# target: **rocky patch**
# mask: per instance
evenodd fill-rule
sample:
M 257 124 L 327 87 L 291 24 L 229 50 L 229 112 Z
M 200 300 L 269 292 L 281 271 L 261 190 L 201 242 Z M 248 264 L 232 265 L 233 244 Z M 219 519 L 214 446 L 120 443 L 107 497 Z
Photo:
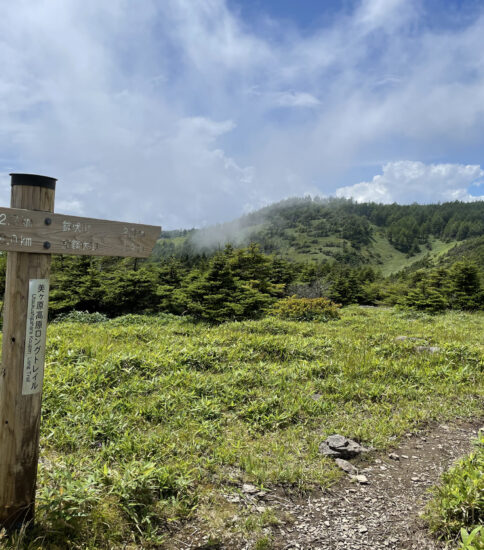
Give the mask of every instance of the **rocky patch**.
M 347 459 L 353 458 L 364 452 L 369 451 L 367 449 L 356 442 L 348 438 L 341 435 L 336 434 L 330 436 L 323 442 L 319 445 L 319 451 L 324 455 L 332 458 Z

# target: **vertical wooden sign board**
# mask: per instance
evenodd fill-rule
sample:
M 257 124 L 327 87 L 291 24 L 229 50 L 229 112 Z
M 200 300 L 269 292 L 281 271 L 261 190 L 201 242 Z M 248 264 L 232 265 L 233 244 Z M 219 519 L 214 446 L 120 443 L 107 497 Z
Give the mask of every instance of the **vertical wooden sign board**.
M 2 359 L 0 370 L 0 527 L 15 528 L 34 519 L 35 492 L 39 447 L 39 434 L 48 306 L 51 253 L 135 257 L 148 257 L 161 231 L 160 227 L 53 214 L 56 179 L 47 177 L 27 174 L 12 174 L 11 208 L 0 208 L 0 250 L 8 250 L 4 309 Z

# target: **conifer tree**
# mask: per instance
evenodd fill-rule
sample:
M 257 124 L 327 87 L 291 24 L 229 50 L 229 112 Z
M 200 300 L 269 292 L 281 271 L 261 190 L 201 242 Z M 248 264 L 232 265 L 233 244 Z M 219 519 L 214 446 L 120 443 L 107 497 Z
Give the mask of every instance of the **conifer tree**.
M 103 294 L 102 298 L 103 302 L 101 307 L 110 315 L 119 315 L 129 313 L 141 313 L 154 312 L 158 310 L 158 297 L 156 293 L 157 285 L 156 286 L 157 274 L 155 268 L 148 266 L 144 266 L 138 269 L 129 268 L 129 262 L 122 261 L 116 270 L 108 274 L 103 281 Z
M 87 256 L 59 256 L 54 258 L 53 267 L 53 275 L 50 282 L 49 308 L 53 314 L 74 310 L 93 312 L 103 310 L 100 306 L 102 302 L 103 291 L 101 287 L 101 259 Z
M 342 269 L 335 273 L 330 289 L 329 296 L 334 302 L 345 305 L 347 304 L 356 303 L 360 300 L 362 293 L 362 284 L 354 270 L 348 269 Z
M 261 314 L 264 308 L 274 301 L 270 295 L 258 289 L 259 280 L 253 280 L 243 281 L 233 273 L 231 268 L 232 250 L 227 248 L 224 253 L 218 253 L 210 260 L 208 270 L 203 273 L 199 272 L 191 273 L 187 278 L 184 285 L 176 295 L 177 304 L 185 306 L 183 310 L 197 318 L 213 322 L 218 322 L 255 317 Z
M 484 306 L 484 294 L 482 289 L 477 265 L 471 262 L 459 261 L 453 265 L 449 273 L 449 299 L 452 307 L 456 309 L 473 310 Z
M 448 288 L 447 271 L 442 268 L 427 273 L 423 271 L 418 272 L 414 277 L 414 283 L 410 288 L 409 292 L 404 302 L 408 308 L 436 313 L 445 310 L 448 306 Z

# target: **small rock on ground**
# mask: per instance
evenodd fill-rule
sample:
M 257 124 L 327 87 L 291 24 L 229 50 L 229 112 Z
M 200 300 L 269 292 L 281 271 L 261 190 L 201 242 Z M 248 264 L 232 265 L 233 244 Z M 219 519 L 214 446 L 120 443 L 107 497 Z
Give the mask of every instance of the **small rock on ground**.
M 469 453 L 478 430 L 483 424 L 483 418 L 474 422 L 457 422 L 451 425 L 435 425 L 417 434 L 410 434 L 393 454 L 401 460 L 382 453 L 368 458 L 359 473 L 367 479 L 367 484 L 354 483 L 348 475 L 328 490 L 316 492 L 303 499 L 288 495 L 276 495 L 275 487 L 265 498 L 271 497 L 269 506 L 278 517 L 289 518 L 265 529 L 266 534 L 272 538 L 271 550 L 444 550 L 446 546 L 429 535 L 419 516 L 429 497 L 428 488 L 437 483 L 442 473 L 449 468 L 456 459 Z M 216 546 L 209 546 L 209 536 L 203 532 L 203 525 L 195 526 L 188 524 L 184 535 L 179 532 L 170 544 L 162 547 L 168 550 L 197 550 L 210 548 L 220 550 L 250 550 L 254 548 L 254 540 L 249 537 L 229 540 L 222 532 Z M 260 491 L 250 483 L 242 487 L 242 494 L 256 512 L 263 513 L 267 507 L 259 502 Z M 252 493 L 254 487 L 258 493 Z
M 275 549 L 289 549 L 294 542 L 302 550 L 440 550 L 445 548 L 445 544 L 434 539 L 429 535 L 418 515 L 429 498 L 428 488 L 438 482 L 442 473 L 449 468 L 456 459 L 470 452 L 477 431 L 483 420 L 470 423 L 457 423 L 452 426 L 435 426 L 424 433 L 413 435 L 405 440 L 397 452 L 370 460 L 371 464 L 362 470 L 369 484 L 352 483 L 347 477 L 327 492 L 316 497 L 312 496 L 308 500 L 288 503 L 285 510 L 298 520 L 292 527 L 283 526 L 276 530 Z M 405 460 L 396 460 L 396 456 L 408 458 Z
M 348 459 L 353 458 L 368 450 L 359 444 L 359 443 L 339 434 L 335 434 L 330 436 L 319 445 L 319 450 L 323 455 L 334 458 Z

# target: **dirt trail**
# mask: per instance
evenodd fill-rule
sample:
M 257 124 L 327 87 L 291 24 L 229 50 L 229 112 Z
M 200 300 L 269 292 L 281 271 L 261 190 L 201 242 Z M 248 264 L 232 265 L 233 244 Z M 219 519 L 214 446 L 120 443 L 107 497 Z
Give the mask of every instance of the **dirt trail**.
M 328 490 L 315 493 L 304 499 L 289 496 L 276 491 L 244 496 L 243 505 L 255 509 L 272 508 L 278 517 L 284 517 L 288 519 L 265 531 L 272 539 L 271 550 L 441 550 L 446 546 L 432 538 L 427 532 L 419 516 L 429 497 L 428 488 L 438 483 L 440 475 L 458 459 L 471 451 L 473 440 L 484 423 L 484 418 L 473 421 L 457 421 L 447 424 L 436 424 L 428 426 L 417 433 L 407 434 L 399 447 L 388 453 L 372 453 L 360 462 L 352 461 L 367 479 L 367 485 L 352 481 L 348 475 Z M 254 541 L 239 539 L 214 542 L 207 534 L 203 526 L 199 524 L 189 537 L 178 532 L 166 547 L 170 549 L 227 550 L 248 550 L 254 548 Z
M 346 478 L 326 492 L 299 502 L 289 502 L 281 507 L 295 518 L 295 523 L 277 526 L 274 531 L 274 547 L 278 549 L 344 550 L 377 550 L 381 549 L 396 550 L 436 550 L 446 547 L 428 535 L 418 516 L 428 498 L 428 487 L 437 483 L 440 475 L 451 466 L 456 459 L 470 452 L 472 439 L 477 435 L 477 430 L 483 425 L 482 420 L 474 422 L 461 422 L 445 425 L 441 424 L 430 427 L 420 433 L 409 435 L 394 452 L 399 457 L 389 458 L 389 453 L 374 456 L 361 466 L 360 472 L 368 479 L 368 484 L 362 485 L 352 482 Z

